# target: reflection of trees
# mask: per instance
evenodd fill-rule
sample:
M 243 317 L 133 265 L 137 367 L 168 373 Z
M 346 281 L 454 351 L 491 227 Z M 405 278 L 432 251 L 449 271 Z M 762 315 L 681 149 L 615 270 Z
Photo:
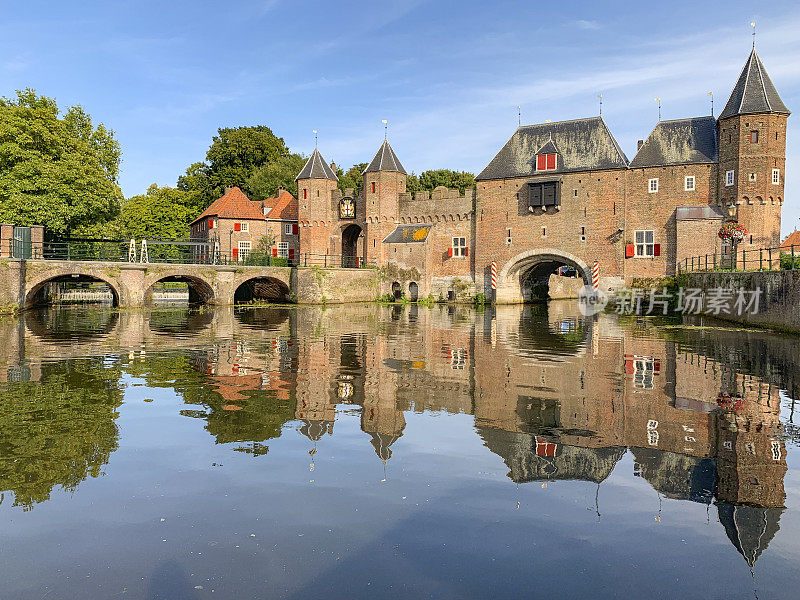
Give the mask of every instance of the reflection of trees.
M 43 365 L 40 382 L 5 383 L 0 389 L 0 489 L 14 492 L 14 505 L 30 509 L 37 503 L 47 500 L 55 485 L 72 492 L 88 476 L 97 477 L 113 451 L 117 449 L 118 433 L 115 421 L 122 396 L 118 385 L 119 371 L 108 368 L 99 360 L 65 361 Z

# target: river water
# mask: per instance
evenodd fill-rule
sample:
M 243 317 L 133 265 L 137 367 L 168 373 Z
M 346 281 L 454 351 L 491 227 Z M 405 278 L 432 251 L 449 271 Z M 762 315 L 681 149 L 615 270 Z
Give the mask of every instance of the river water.
M 325 308 L 114 311 L 90 308 L 47 310 L 0 322 L 0 595 L 3 599 L 486 598 L 797 598 L 800 590 L 800 468 L 794 399 L 800 390 L 800 349 L 795 338 L 718 326 L 601 315 L 583 319 L 569 302 L 478 311 L 461 306 L 405 307 L 358 305 Z

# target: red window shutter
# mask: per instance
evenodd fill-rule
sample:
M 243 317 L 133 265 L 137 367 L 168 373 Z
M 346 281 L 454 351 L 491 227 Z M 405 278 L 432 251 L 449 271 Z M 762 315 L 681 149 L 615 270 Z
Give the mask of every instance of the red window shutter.
M 631 358 L 625 360 L 625 373 L 631 375 L 629 374 L 634 374 L 635 370 L 634 363 L 633 359 L 629 359 Z
M 303 189 L 303 199 L 307 199 L 307 189 Z
M 232 251 L 232 255 L 233 259 L 238 259 L 238 248 L 233 248 Z
M 293 224 L 292 227 L 292 231 L 293 235 L 298 235 L 298 224 Z
M 451 247 L 449 248 L 448 249 L 448 258 L 452 258 L 453 254 L 453 248 Z
M 234 231 L 241 231 L 241 224 L 239 223 L 235 223 L 234 226 Z
M 209 219 L 208 223 L 208 227 L 209 229 L 213 229 L 214 227 L 214 219 L 212 218 L 213 219 Z
M 371 191 L 372 193 L 376 193 L 376 183 L 374 182 L 372 182 L 371 187 Z
M 469 248 L 464 248 L 464 256 L 469 256 Z
M 556 154 L 547 154 L 546 157 L 546 167 L 548 170 L 557 168 L 556 167 Z
M 290 259 L 292 259 L 294 258 L 295 250 L 293 249 L 288 249 L 288 255 Z
M 537 170 L 545 170 L 546 168 L 546 155 L 538 155 L 537 158 Z
M 659 244 L 654 244 L 654 256 L 656 256 L 656 257 L 661 255 L 661 245 Z
M 626 258 L 630 258 L 634 256 L 635 254 L 635 248 L 634 244 L 627 244 L 625 247 L 625 256 Z
M 273 257 L 277 257 L 277 248 L 273 248 L 272 251 L 272 255 Z
M 660 372 L 660 365 L 661 367 L 660 361 L 659 359 L 655 359 L 654 362 L 654 374 L 659 374 Z

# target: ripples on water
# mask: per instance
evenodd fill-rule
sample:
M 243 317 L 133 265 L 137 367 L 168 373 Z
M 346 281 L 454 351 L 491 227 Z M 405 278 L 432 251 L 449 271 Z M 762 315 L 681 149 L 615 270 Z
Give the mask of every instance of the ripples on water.
M 82 308 L 32 312 L 0 325 L 0 454 L 1 598 L 524 598 L 796 598 L 799 581 L 797 434 L 793 424 L 800 350 L 795 339 L 765 333 L 644 320 L 619 320 L 611 314 L 583 320 L 569 303 L 490 309 L 356 306 L 293 309 L 108 311 Z

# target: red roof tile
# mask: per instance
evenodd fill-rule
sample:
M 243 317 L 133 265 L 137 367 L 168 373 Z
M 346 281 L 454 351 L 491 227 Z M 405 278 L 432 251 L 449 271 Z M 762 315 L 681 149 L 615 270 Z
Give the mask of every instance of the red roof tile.
M 252 201 L 243 193 L 239 187 L 232 187 L 221 197 L 216 200 L 196 218 L 193 222 L 212 216 L 223 218 L 250 220 L 265 220 L 263 212 L 262 203 Z
M 298 201 L 291 193 L 285 190 L 280 190 L 276 197 L 269 198 L 264 201 L 265 206 L 272 206 L 267 216 L 268 219 L 298 220 Z
M 791 250 L 791 246 L 794 245 L 796 253 L 800 253 L 800 231 L 795 230 L 782 242 L 781 247 L 782 250 L 789 251 Z

